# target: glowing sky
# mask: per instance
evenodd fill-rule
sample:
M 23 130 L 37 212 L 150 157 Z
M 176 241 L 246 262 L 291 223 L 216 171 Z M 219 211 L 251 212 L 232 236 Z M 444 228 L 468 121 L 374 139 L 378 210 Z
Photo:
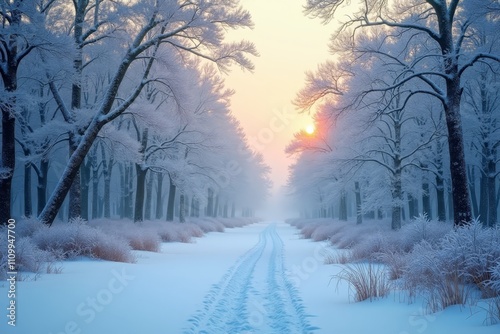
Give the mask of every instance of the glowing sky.
M 231 33 L 232 37 L 249 40 L 254 42 L 260 54 L 259 58 L 254 59 L 255 69 L 254 73 L 243 72 L 235 68 L 226 78 L 226 85 L 236 91 L 232 99 L 232 112 L 239 119 L 252 147 L 263 154 L 267 164 L 272 168 L 271 178 L 274 184 L 273 192 L 277 192 L 286 182 L 287 166 L 293 161 L 285 156 L 284 149 L 295 132 L 305 128 L 312 122 L 309 115 L 300 115 L 291 102 L 304 84 L 305 72 L 309 70 L 315 70 L 317 65 L 329 57 L 327 46 L 330 34 L 334 31 L 332 26 L 323 26 L 319 20 L 305 17 L 303 13 L 304 0 L 242 0 L 240 4 L 251 13 L 255 26 L 254 30 L 241 30 Z

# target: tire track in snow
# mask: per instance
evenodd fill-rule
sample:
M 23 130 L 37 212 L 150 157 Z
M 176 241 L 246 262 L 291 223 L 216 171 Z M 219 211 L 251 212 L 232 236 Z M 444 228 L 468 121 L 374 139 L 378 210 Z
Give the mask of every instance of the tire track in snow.
M 219 283 L 214 285 L 204 298 L 203 308 L 199 310 L 188 320 L 191 324 L 190 328 L 185 330 L 183 334 L 219 334 L 223 333 L 240 334 L 260 333 L 273 334 L 285 333 L 290 334 L 311 334 L 316 328 L 309 324 L 306 314 L 297 290 L 287 277 L 284 264 L 284 250 L 283 243 L 276 231 L 276 226 L 272 224 L 265 228 L 259 235 L 259 240 L 256 245 L 239 258 L 235 263 L 223 276 Z

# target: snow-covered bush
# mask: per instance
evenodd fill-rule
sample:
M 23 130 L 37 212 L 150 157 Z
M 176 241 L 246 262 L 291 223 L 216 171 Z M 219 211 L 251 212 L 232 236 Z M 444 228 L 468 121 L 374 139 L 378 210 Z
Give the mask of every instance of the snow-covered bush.
M 341 231 L 330 238 L 331 243 L 339 248 L 347 248 L 351 249 L 364 240 L 373 236 L 381 232 L 385 233 L 386 231 L 390 231 L 390 226 L 387 224 L 379 224 L 367 223 L 365 224 L 355 225 L 351 225 L 351 227 Z
M 15 249 L 16 253 L 15 262 L 16 267 L 15 270 L 11 270 L 7 267 L 8 263 L 7 258 L 8 242 L 6 237 L 0 238 L 0 279 L 5 279 L 7 271 L 21 271 L 35 273 L 37 274 L 42 272 L 56 259 L 50 252 L 42 250 L 33 243 L 29 237 L 20 237 L 19 235 L 15 242 Z M 0 235 L 7 236 L 7 233 L 5 227 L 0 227 Z
M 202 229 L 198 226 L 194 224 L 190 223 L 164 222 L 165 221 L 153 221 L 149 222 L 142 222 L 143 226 L 152 228 L 158 235 L 163 242 L 181 242 L 188 243 L 192 241 L 192 237 L 200 237 L 204 234 Z
M 127 241 L 120 237 L 110 235 L 106 234 L 102 231 L 88 225 L 83 221 L 74 221 L 64 224 L 54 224 L 51 228 L 39 230 L 33 234 L 33 241 L 40 249 L 48 251 L 61 258 L 65 258 L 79 256 L 86 256 L 98 258 L 106 260 L 122 262 L 133 262 L 133 257 L 131 253 L 131 249 Z
M 33 217 L 29 218 L 25 218 L 21 219 L 16 222 L 16 235 L 20 237 L 30 237 L 36 232 L 41 229 L 49 228 L 48 227 L 48 226 L 37 219 Z
M 312 235 L 316 229 L 320 226 L 327 224 L 328 223 L 322 222 L 312 222 L 308 224 L 303 226 L 300 233 L 302 234 L 303 238 L 307 239 L 311 238 Z
M 102 220 L 100 219 L 89 222 L 90 225 L 105 232 L 106 234 L 120 237 L 126 240 L 133 250 L 141 250 L 155 252 L 159 252 L 161 247 L 161 240 L 156 231 L 151 228 L 146 227 L 139 223 L 134 223 L 130 221 L 122 221 Z
M 461 305 L 467 302 L 469 295 L 469 290 L 467 285 L 463 284 L 460 269 L 455 263 L 448 262 L 442 251 L 438 246 L 434 246 L 425 240 L 415 245 L 412 252 L 408 254 L 407 260 L 407 264 L 402 276 L 402 284 L 409 292 L 411 297 L 421 293 L 426 296 L 429 309 L 432 313 L 452 305 Z
M 444 236 L 452 230 L 452 224 L 436 221 L 432 221 L 428 219 L 427 215 L 424 214 L 414 218 L 410 223 L 403 225 L 398 234 L 401 236 L 398 241 L 400 250 L 404 252 L 410 252 L 414 245 L 424 240 L 433 245 L 437 244 Z
M 480 222 L 476 220 L 464 226 L 458 228 L 448 233 L 438 242 L 434 244 L 424 240 L 414 246 L 413 250 L 407 257 L 408 261 L 402 277 L 406 288 L 413 294 L 421 292 L 428 296 L 430 310 L 436 311 L 455 304 L 464 304 L 468 301 L 471 284 L 475 284 L 485 297 L 499 296 L 498 285 L 495 278 L 497 262 L 500 257 L 500 236 L 498 228 L 484 228 Z
M 500 296 L 500 259 L 498 259 L 496 264 L 491 267 L 490 271 L 490 275 L 491 277 L 486 283 L 488 287 L 495 291 L 498 296 Z
M 316 229 L 312 232 L 311 237 L 314 241 L 320 241 L 329 240 L 333 235 L 338 233 L 344 229 L 346 225 L 346 224 L 339 222 L 331 222 L 328 224 L 324 224 L 318 225 Z
M 203 219 L 199 219 L 193 220 L 193 223 L 200 227 L 201 228 L 203 232 L 207 233 L 212 232 L 224 232 L 225 227 L 222 223 L 213 219 L 210 219 L 207 218 Z
M 23 271 L 36 273 L 40 273 L 47 265 L 56 260 L 53 254 L 47 251 L 41 249 L 35 245 L 29 237 L 22 237 L 16 241 L 16 262 L 19 271 Z
M 241 227 L 254 223 L 258 222 L 258 218 L 244 217 L 240 217 L 238 218 L 217 218 L 217 220 L 221 222 L 226 228 L 232 228 Z
M 492 269 L 496 266 L 498 259 L 500 259 L 500 228 L 485 228 L 479 220 L 475 220 L 469 224 L 465 225 L 446 235 L 441 241 L 439 245 L 439 255 L 443 257 L 443 260 L 459 269 L 459 273 L 465 283 L 475 283 L 483 293 L 483 297 L 489 297 L 491 292 L 486 283 L 490 280 Z

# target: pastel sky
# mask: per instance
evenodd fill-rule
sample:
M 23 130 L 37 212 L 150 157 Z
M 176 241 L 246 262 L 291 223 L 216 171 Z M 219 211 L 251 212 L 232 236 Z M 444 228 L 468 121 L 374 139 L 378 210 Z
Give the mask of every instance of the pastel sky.
M 267 163 L 272 169 L 273 192 L 277 192 L 285 184 L 288 172 L 287 167 L 292 161 L 284 152 L 284 148 L 292 138 L 294 133 L 306 128 L 311 123 L 311 117 L 306 114 L 299 114 L 291 102 L 304 84 L 306 71 L 315 69 L 318 64 L 325 61 L 329 56 L 327 44 L 333 29 L 332 25 L 322 25 L 319 19 L 312 19 L 304 16 L 303 11 L 304 0 L 242 0 L 240 4 L 251 13 L 255 26 L 254 30 L 239 30 L 230 34 L 235 38 L 249 40 L 255 43 L 261 57 L 254 59 L 255 69 L 253 73 L 243 72 L 235 68 L 226 78 L 226 85 L 236 91 L 232 99 L 232 109 L 235 116 L 239 119 L 252 147 L 263 154 Z

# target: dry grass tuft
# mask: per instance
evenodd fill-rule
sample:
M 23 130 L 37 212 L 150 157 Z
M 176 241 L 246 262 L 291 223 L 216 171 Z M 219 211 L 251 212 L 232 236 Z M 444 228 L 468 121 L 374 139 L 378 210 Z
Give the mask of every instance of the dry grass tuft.
M 390 290 L 390 285 L 384 268 L 385 267 L 368 262 L 369 263 L 357 263 L 345 265 L 343 270 L 331 278 L 337 280 L 337 284 L 344 280 L 350 284 L 350 291 L 354 291 L 354 300 L 358 302 L 369 299 L 371 301 L 376 298 L 379 298 L 387 296 Z

